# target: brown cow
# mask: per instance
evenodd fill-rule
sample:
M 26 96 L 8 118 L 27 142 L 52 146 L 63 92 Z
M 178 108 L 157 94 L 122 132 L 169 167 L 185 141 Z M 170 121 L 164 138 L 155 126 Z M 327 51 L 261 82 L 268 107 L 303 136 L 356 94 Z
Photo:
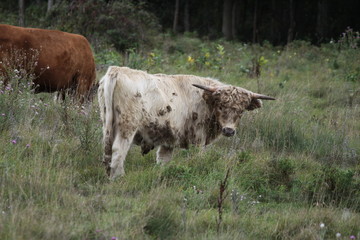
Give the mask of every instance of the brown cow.
M 36 52 L 38 53 L 38 59 L 33 70 L 35 77 L 33 81 L 35 86 L 35 92 L 51 92 L 60 91 L 63 93 L 67 90 L 73 91 L 82 100 L 87 97 L 95 81 L 96 75 L 94 58 L 88 41 L 83 36 L 54 30 L 46 30 L 42 29 L 17 27 L 8 25 L 0 24 L 0 72 L 5 78 L 5 84 L 9 79 L 5 63 L 9 59 L 15 59 L 14 53 L 18 53 L 25 59 Z M 18 68 L 24 67 L 28 72 L 28 66 L 14 66 Z

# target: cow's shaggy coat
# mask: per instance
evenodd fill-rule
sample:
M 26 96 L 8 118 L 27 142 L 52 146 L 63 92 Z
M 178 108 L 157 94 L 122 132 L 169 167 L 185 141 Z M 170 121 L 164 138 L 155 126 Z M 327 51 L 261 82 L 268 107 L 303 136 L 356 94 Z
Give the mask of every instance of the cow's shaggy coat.
M 224 84 L 214 79 L 200 77 L 189 75 L 177 75 L 149 74 L 145 72 L 124 67 L 110 67 L 105 76 L 101 79 L 98 94 L 99 102 L 103 124 L 104 160 L 111 178 L 124 174 L 124 161 L 131 144 L 141 145 L 142 153 L 145 154 L 154 148 L 159 146 L 157 153 L 157 163 L 169 162 L 174 147 L 186 148 L 190 145 L 208 145 L 220 135 L 230 136 L 234 135 L 236 126 L 244 110 L 251 110 L 261 107 L 261 99 L 274 99 L 263 95 L 257 94 L 242 88 Z

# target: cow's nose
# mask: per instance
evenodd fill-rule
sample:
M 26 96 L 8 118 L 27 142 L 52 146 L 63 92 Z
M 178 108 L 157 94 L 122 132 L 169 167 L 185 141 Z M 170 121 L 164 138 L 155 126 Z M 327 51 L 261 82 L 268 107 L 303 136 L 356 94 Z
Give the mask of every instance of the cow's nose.
M 222 130 L 224 136 L 225 136 L 229 137 L 234 135 L 235 134 L 235 130 L 232 128 L 226 127 L 225 126 Z

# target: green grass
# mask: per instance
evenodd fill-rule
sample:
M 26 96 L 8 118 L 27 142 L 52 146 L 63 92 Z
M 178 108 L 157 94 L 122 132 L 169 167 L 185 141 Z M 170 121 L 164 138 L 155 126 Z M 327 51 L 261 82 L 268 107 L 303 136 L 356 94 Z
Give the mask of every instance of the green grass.
M 167 39 L 161 47 L 142 52 L 133 51 L 126 61 L 118 54 L 98 53 L 97 60 L 99 64 L 125 62 L 128 66 L 141 68 L 150 72 L 185 73 L 219 78 L 223 81 L 276 97 L 277 101 L 265 102 L 263 108 L 246 114 L 239 125 L 237 135 L 232 138 L 222 138 L 214 144 L 204 148 L 192 147 L 188 150 L 177 149 L 171 162 L 164 166 L 155 165 L 155 150 L 142 157 L 139 147 L 132 147 L 125 163 L 126 176 L 113 182 L 109 181 L 102 166 L 101 125 L 97 101 L 83 109 L 69 101 L 62 103 L 54 103 L 52 94 L 33 95 L 27 87 L 19 86 L 22 93 L 1 91 L 0 99 L 0 239 L 110 239 L 114 237 L 121 239 L 336 239 L 336 233 L 341 233 L 344 240 L 353 235 L 360 239 L 360 120 L 360 95 L 353 94 L 360 88 L 359 68 L 360 50 L 344 50 L 340 52 L 332 45 L 315 47 L 303 42 L 296 42 L 283 49 L 269 46 L 248 46 L 240 43 L 218 42 L 206 42 L 186 36 L 171 40 Z M 219 186 L 228 168 L 230 172 L 219 231 L 217 232 Z M 259 79 L 249 78 L 253 58 L 259 59 L 262 55 L 268 61 L 262 65 Z M 189 60 L 188 55 L 195 59 L 193 63 Z M 222 53 L 219 44 L 225 48 Z M 105 72 L 101 70 L 98 77 Z

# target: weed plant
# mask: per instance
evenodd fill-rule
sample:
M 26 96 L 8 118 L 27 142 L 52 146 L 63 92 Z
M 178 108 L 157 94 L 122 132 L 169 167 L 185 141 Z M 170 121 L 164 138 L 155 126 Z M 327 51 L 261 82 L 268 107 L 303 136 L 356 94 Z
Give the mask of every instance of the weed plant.
M 187 150 L 177 149 L 171 162 L 164 166 L 155 165 L 155 151 L 143 156 L 136 145 L 130 149 L 125 165 L 126 175 L 113 182 L 109 181 L 102 166 L 101 125 L 97 101 L 85 106 L 76 105 L 68 98 L 63 102 L 54 102 L 52 94 L 33 94 L 32 75 L 19 81 L 17 74 L 21 69 L 7 69 L 15 74 L 11 75 L 10 84 L 0 90 L 0 239 L 246 239 L 348 239 L 352 236 L 360 239 L 360 121 L 360 109 L 359 50 L 333 42 L 317 48 L 305 42 L 295 42 L 284 48 L 218 41 L 214 42 L 203 41 L 191 36 L 172 38 L 161 36 L 163 44 L 151 50 L 128 50 L 126 55 L 104 51 L 97 54 L 97 63 L 105 65 L 118 64 L 139 68 L 150 72 L 181 73 L 209 76 L 275 97 L 277 101 L 265 102 L 263 108 L 244 114 L 235 137 L 221 139 L 212 145 L 203 148 L 192 146 Z M 230 169 L 221 204 L 221 224 L 219 224 L 219 186 Z M 256 79 L 251 77 L 253 59 L 257 59 L 261 67 L 261 73 Z

